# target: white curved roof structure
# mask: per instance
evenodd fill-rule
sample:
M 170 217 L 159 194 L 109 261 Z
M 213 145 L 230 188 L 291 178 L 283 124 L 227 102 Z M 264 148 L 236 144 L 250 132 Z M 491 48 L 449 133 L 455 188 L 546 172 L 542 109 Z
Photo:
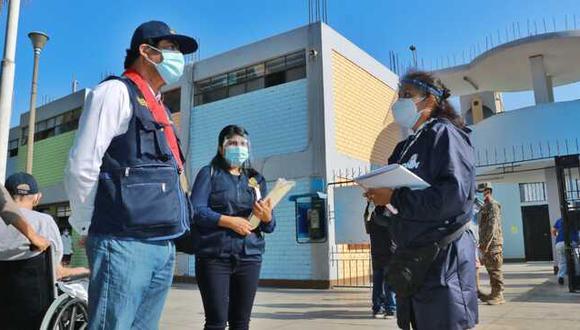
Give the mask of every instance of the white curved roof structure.
M 475 148 L 478 166 L 496 166 L 551 158 L 557 156 L 580 153 L 580 100 L 552 103 L 532 106 L 512 111 L 503 112 L 486 119 L 473 126 L 472 141 Z
M 546 72 L 551 78 L 554 87 L 580 81 L 580 30 L 566 31 L 541 34 L 516 40 L 500 45 L 481 54 L 468 64 L 438 70 L 433 72 L 452 92 L 453 96 L 461 96 L 485 91 L 508 92 L 533 90 L 529 58 L 538 55 L 542 55 Z

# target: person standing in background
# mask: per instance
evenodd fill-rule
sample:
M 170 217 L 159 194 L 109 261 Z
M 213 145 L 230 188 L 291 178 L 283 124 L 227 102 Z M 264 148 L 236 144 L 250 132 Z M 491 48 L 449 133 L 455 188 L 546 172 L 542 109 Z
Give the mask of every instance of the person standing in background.
M 372 314 L 374 318 L 381 318 L 390 319 L 394 317 L 396 312 L 396 306 L 395 293 L 386 280 L 388 265 L 394 252 L 396 247 L 393 241 L 388 225 L 388 220 L 381 218 L 380 214 L 385 213 L 381 206 L 375 208 L 375 212 L 367 224 L 367 232 L 370 236 L 371 254 L 373 279 L 372 296 Z
M 567 260 L 565 243 L 564 228 L 564 224 L 562 218 L 559 218 L 553 226 L 551 230 L 552 234 L 555 238 L 555 246 L 557 255 L 558 263 L 558 272 L 557 276 L 559 285 L 564 285 L 564 280 L 567 275 L 568 271 L 567 266 Z M 579 239 L 578 231 L 569 233 L 571 244 L 573 248 L 577 247 Z
M 486 300 L 487 304 L 492 305 L 496 305 L 506 303 L 503 294 L 504 289 L 503 274 L 501 268 L 503 264 L 503 238 L 501 214 L 501 205 L 492 197 L 493 189 L 491 183 L 483 183 L 478 186 L 478 192 L 482 192 L 484 196 L 484 204 L 481 210 L 481 219 L 479 225 L 479 246 L 482 256 L 482 263 L 486 268 L 490 278 L 491 293 Z
M 71 261 L 73 253 L 72 243 L 72 239 L 68 228 L 64 228 L 61 237 L 62 242 L 63 246 L 63 253 L 62 264 L 65 265 L 69 265 Z

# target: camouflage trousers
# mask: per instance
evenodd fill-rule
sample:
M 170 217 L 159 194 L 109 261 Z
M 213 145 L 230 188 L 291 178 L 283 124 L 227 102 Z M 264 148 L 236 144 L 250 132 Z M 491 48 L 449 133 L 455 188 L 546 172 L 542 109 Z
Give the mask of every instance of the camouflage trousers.
M 494 297 L 503 293 L 504 289 L 503 273 L 501 269 L 503 262 L 503 254 L 502 249 L 495 249 L 497 250 L 490 251 L 484 254 L 481 261 L 486 268 L 490 278 L 491 296 Z

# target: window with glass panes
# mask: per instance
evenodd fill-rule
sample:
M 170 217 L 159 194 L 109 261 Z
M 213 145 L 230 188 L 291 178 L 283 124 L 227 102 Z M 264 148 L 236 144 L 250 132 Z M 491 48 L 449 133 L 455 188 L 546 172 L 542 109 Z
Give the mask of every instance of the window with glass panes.
M 536 182 L 532 183 L 519 183 L 520 193 L 520 198 L 521 202 L 525 203 L 538 202 L 546 202 L 546 188 L 544 182 Z
M 82 109 L 78 108 L 73 110 L 45 120 L 39 121 L 35 124 L 35 133 L 34 140 L 37 141 L 43 140 L 50 137 L 65 133 L 77 129 Z M 22 128 L 21 142 L 22 146 L 27 144 L 28 134 L 28 126 Z
M 260 63 L 249 66 L 226 73 L 217 75 L 200 81 L 195 82 L 195 90 L 194 105 L 200 105 L 209 103 L 261 89 L 270 87 L 300 79 L 306 78 L 306 63 L 304 49 L 297 52 L 279 57 Z
M 18 155 L 18 149 L 19 145 L 18 143 L 18 139 L 12 139 L 14 140 L 10 140 L 8 146 L 8 157 L 14 157 Z
M 60 218 L 61 217 L 69 217 L 71 214 L 71 207 L 68 205 L 64 205 L 66 206 L 58 206 L 56 211 L 56 216 Z

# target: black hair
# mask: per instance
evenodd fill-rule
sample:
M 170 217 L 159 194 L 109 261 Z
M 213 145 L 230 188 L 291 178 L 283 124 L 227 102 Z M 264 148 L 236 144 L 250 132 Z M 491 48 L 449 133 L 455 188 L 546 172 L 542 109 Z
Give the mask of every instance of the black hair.
M 237 125 L 228 125 L 221 130 L 219 134 L 218 140 L 217 151 L 211 162 L 211 166 L 214 168 L 221 169 L 225 171 L 229 170 L 230 166 L 226 160 L 220 152 L 220 149 L 223 145 L 226 140 L 236 135 L 246 137 L 250 134 L 242 127 Z M 241 171 L 249 177 L 253 177 L 258 173 L 251 165 L 250 160 L 248 160 L 241 166 Z
M 140 55 L 139 50 L 137 49 L 127 49 L 126 52 L 126 54 L 124 62 L 124 69 L 129 69 L 134 63 Z
M 126 49 L 126 54 L 124 62 L 124 68 L 125 70 L 130 68 L 140 56 L 139 48 L 140 44 L 133 48 Z M 146 39 L 148 40 L 144 40 L 141 44 L 146 44 L 150 45 L 154 47 L 157 47 L 159 41 L 157 40 L 158 41 L 151 39 Z
M 430 87 L 437 91 L 438 96 L 428 90 L 424 93 L 435 96 L 436 101 L 436 105 L 431 114 L 431 118 L 446 118 L 457 127 L 461 129 L 465 128 L 465 123 L 463 119 L 455 110 L 448 100 L 451 94 L 449 89 L 438 79 L 437 79 L 430 73 L 422 71 L 410 71 L 404 75 L 401 81 L 410 81 L 414 80 Z

